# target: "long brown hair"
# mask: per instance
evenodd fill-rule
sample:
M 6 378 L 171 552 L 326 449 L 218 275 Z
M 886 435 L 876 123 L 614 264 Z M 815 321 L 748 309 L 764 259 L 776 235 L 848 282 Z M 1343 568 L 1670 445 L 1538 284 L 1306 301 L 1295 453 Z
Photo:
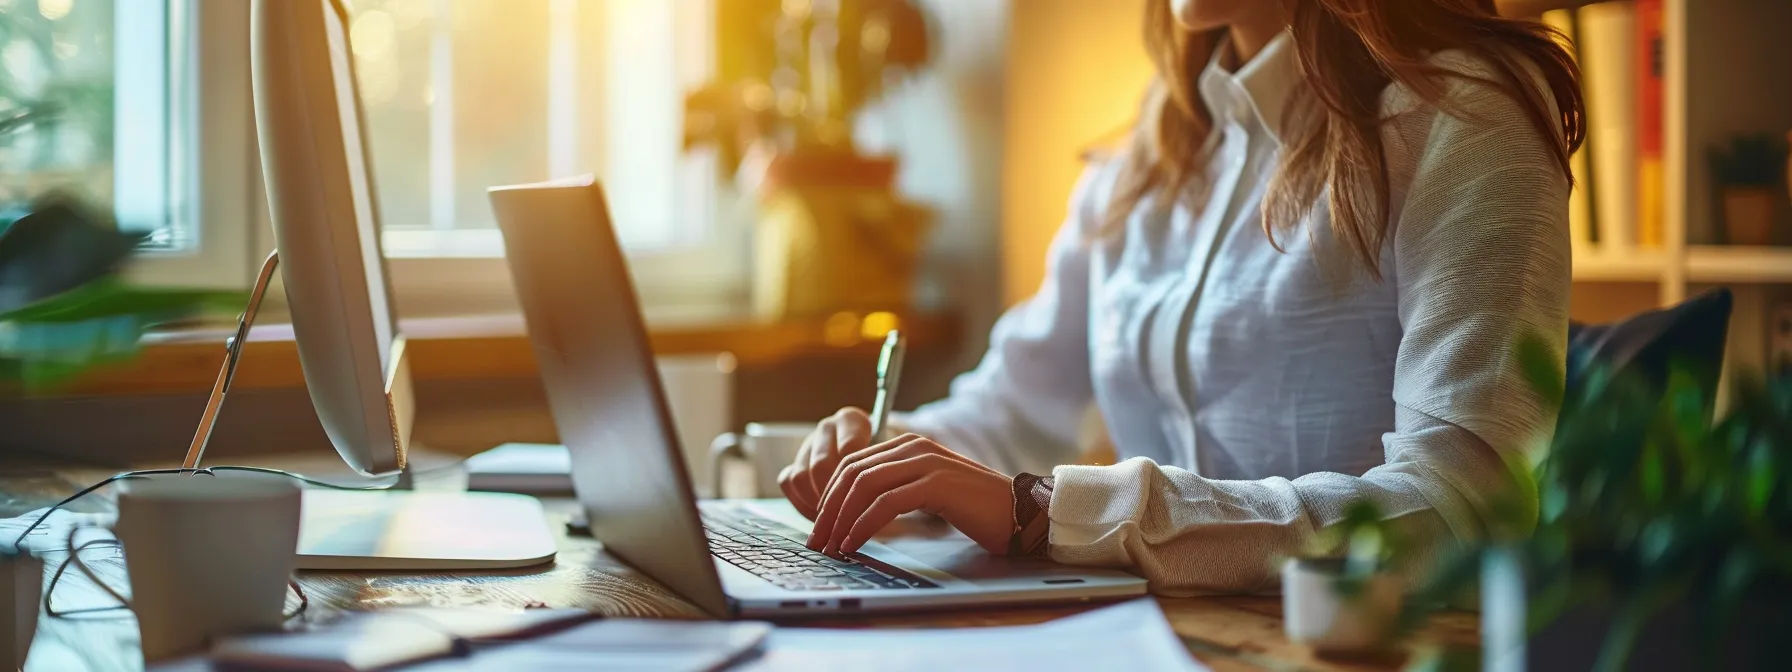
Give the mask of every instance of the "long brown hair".
M 1445 98 L 1445 77 L 1469 77 L 1515 98 L 1537 131 L 1550 140 L 1561 173 L 1570 177 L 1570 156 L 1585 138 L 1585 111 L 1578 67 L 1557 32 L 1539 22 L 1499 18 L 1492 0 L 1282 0 L 1289 15 L 1293 42 L 1310 97 L 1287 108 L 1286 128 L 1281 165 L 1268 188 L 1263 207 L 1265 233 L 1275 245 L 1277 230 L 1291 228 L 1305 217 L 1328 186 L 1332 230 L 1373 278 L 1380 278 L 1380 251 L 1387 234 L 1388 181 L 1381 141 L 1381 93 L 1392 84 L 1402 84 L 1420 99 L 1448 113 L 1473 119 L 1471 111 L 1453 109 Z M 1196 89 L 1197 77 L 1224 40 L 1225 29 L 1196 33 L 1178 25 L 1166 0 L 1146 0 L 1145 42 L 1159 77 L 1143 106 L 1106 218 L 1108 231 L 1117 228 L 1138 204 L 1155 193 L 1164 205 L 1181 199 L 1185 188 L 1203 181 L 1204 145 L 1213 122 Z M 1457 48 L 1491 63 L 1497 76 L 1487 80 L 1428 63 L 1430 54 Z M 1525 63 L 1539 70 L 1550 99 L 1534 85 Z

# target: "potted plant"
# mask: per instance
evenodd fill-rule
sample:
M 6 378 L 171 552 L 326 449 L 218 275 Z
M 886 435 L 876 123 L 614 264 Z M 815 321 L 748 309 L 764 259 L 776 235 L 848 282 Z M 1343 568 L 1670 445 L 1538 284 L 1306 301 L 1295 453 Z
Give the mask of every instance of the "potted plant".
M 1541 510 L 1531 536 L 1467 548 L 1433 574 L 1434 580 L 1414 595 L 1412 615 L 1478 586 L 1482 604 L 1483 664 L 1487 669 L 1598 670 L 1765 669 L 1779 661 L 1778 642 L 1792 627 L 1792 495 L 1792 383 L 1739 374 L 1732 409 L 1719 421 L 1711 422 L 1714 394 L 1699 382 L 1711 374 L 1683 361 L 1672 363 L 1664 381 L 1633 372 L 1592 369 L 1575 394 L 1563 400 L 1559 367 L 1546 350 L 1532 341 L 1519 351 L 1540 394 L 1563 403 L 1563 417 L 1549 449 L 1534 466 Z
M 27 207 L 28 214 L 13 221 L 0 220 L 0 392 L 15 386 L 34 392 L 67 381 L 93 367 L 135 357 L 142 335 L 152 328 L 208 314 L 228 314 L 242 309 L 244 292 L 136 286 L 119 274 L 144 236 L 120 231 L 116 223 L 101 211 L 65 194 L 52 194 Z
M 1407 583 L 1392 564 L 1403 555 L 1399 537 L 1383 521 L 1378 508 L 1364 501 L 1348 507 L 1343 520 L 1326 528 L 1309 551 L 1282 564 L 1283 621 L 1286 635 L 1294 642 L 1310 646 L 1319 656 L 1333 658 L 1377 657 L 1389 653 L 1401 631 L 1402 604 Z
M 1775 209 L 1779 201 L 1777 195 L 1786 161 L 1786 151 L 1779 139 L 1769 135 L 1748 135 L 1734 138 L 1728 147 L 1713 147 L 1708 155 L 1714 181 L 1719 190 L 1727 243 L 1733 245 L 1768 245 L 1774 243 L 1773 226 Z
M 831 315 L 836 312 L 904 309 L 909 301 L 930 216 L 925 208 L 896 194 L 897 158 L 862 150 L 852 132 L 859 115 L 928 63 L 930 52 L 928 21 L 915 0 L 818 0 L 814 1 L 738 0 L 718 5 L 718 78 L 685 97 L 685 148 L 715 148 L 722 166 L 758 201 L 752 292 L 755 311 L 766 317 Z

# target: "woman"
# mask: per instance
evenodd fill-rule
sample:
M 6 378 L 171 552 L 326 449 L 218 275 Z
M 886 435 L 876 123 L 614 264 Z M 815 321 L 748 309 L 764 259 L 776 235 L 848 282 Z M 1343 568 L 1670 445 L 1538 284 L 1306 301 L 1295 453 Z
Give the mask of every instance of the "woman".
M 1529 530 L 1503 524 L 1493 504 L 1515 495 L 1536 510 L 1525 451 L 1552 432 L 1556 410 L 1532 393 L 1511 351 L 1521 333 L 1544 334 L 1560 354 L 1564 346 L 1570 267 L 1567 209 L 1570 155 L 1583 139 L 1583 106 L 1573 60 L 1541 24 L 1497 18 L 1492 0 L 1151 0 L 1145 34 L 1159 74 L 1127 151 L 1084 174 L 1050 254 L 1047 278 L 1037 294 L 1001 318 L 983 364 L 954 383 L 951 395 L 900 420 L 906 436 L 871 447 L 865 414 L 850 408 L 823 422 L 781 479 L 786 495 L 815 522 L 812 547 L 852 552 L 895 516 L 915 509 L 937 513 L 992 553 L 1046 554 L 1063 563 L 1128 567 L 1165 594 L 1274 590 L 1274 559 L 1299 550 L 1354 502 L 1371 501 L 1406 535 L 1436 544 Z M 1069 466 L 1082 409 L 1095 403 L 1123 462 L 1110 466 Z

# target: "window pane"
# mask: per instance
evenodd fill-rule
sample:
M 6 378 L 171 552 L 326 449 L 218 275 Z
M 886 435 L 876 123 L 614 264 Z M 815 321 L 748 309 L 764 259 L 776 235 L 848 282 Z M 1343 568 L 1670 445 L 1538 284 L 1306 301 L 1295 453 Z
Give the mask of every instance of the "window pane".
M 171 117 L 185 112 L 184 101 L 170 96 L 169 50 L 171 27 L 169 3 L 153 0 L 0 0 L 0 171 L 0 206 L 16 217 L 35 198 L 51 190 L 65 190 L 114 208 L 122 228 L 151 232 L 150 248 L 181 251 L 196 244 L 192 220 L 179 214 L 173 189 L 180 157 L 170 153 Z
M 368 123 L 388 252 L 399 255 L 497 253 L 494 223 L 485 194 L 487 187 L 591 173 L 605 180 L 623 242 L 636 249 L 695 242 L 707 232 L 714 173 L 680 153 L 682 92 L 708 76 L 708 0 L 354 0 L 351 39 Z

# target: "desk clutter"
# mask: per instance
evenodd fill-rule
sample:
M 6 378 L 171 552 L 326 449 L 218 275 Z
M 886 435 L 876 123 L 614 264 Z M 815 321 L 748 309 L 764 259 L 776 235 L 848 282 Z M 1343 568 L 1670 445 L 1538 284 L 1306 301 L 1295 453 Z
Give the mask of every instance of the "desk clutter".
M 583 610 L 543 609 L 503 612 L 444 609 L 399 609 L 353 614 L 330 624 L 287 634 L 256 635 L 222 640 L 207 654 L 149 666 L 151 672 L 204 672 L 214 670 L 250 670 L 274 672 L 359 672 L 373 670 L 413 670 L 419 672 L 464 672 L 494 670 L 603 669 L 688 671 L 733 670 L 760 672 L 837 669 L 871 672 L 882 670 L 969 669 L 999 670 L 1110 669 L 1199 670 L 1153 601 L 1141 599 L 1038 625 L 936 630 L 887 630 L 774 627 L 766 623 L 624 619 L 603 619 Z
M 328 624 L 291 633 L 254 635 L 222 640 L 207 654 L 149 666 L 149 670 L 167 672 L 226 670 L 344 672 L 397 669 L 437 672 L 487 670 L 584 669 L 680 670 L 721 670 L 757 650 L 772 628 L 764 623 L 617 619 L 602 619 L 588 611 L 572 609 L 537 609 L 507 612 L 452 609 L 410 608 L 352 614 Z

